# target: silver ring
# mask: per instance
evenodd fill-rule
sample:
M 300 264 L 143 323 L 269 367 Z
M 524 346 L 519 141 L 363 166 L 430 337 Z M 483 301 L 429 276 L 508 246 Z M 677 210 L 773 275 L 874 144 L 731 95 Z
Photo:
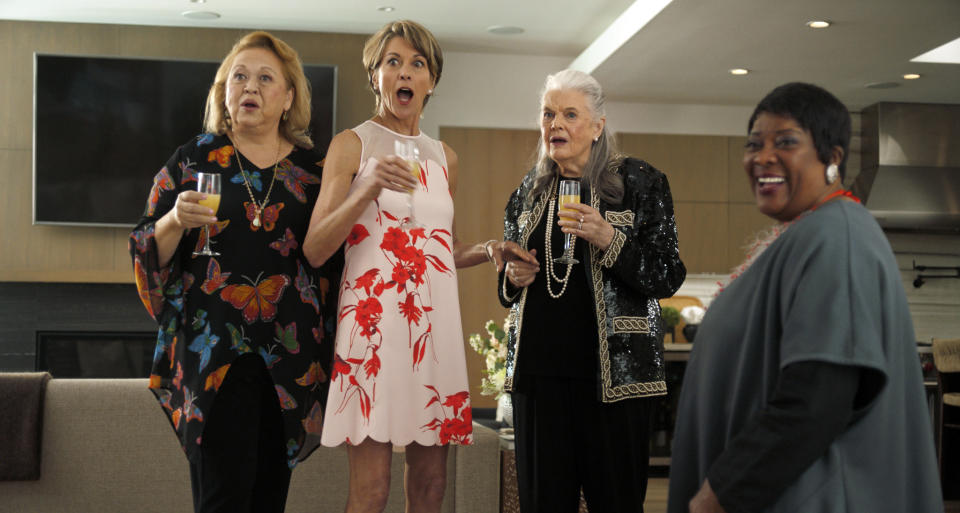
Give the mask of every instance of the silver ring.
M 582 231 L 583 221 L 581 220 L 578 227 L 578 230 Z

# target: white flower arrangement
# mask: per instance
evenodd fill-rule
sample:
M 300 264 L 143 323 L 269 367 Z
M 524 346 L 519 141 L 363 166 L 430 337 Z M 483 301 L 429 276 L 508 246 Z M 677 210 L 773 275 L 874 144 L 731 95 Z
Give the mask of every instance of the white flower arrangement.
M 484 327 L 488 335 L 485 339 L 479 334 L 470 334 L 469 339 L 469 344 L 475 351 L 485 358 L 486 368 L 483 372 L 487 375 L 481 380 L 481 394 L 486 395 L 494 395 L 497 400 L 504 394 L 504 386 L 506 371 L 505 365 L 507 353 L 506 333 L 509 321 L 505 319 L 502 327 L 490 320 L 485 323 Z
M 686 323 L 696 325 L 700 324 L 705 314 L 705 309 L 699 306 L 689 306 L 682 308 L 680 313 Z

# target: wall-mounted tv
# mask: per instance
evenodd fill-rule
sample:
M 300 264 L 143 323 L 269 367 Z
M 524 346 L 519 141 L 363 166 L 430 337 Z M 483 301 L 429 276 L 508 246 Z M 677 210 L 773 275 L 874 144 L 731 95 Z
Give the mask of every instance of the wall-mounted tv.
M 142 214 L 154 176 L 178 147 L 201 132 L 206 96 L 220 63 L 194 61 L 35 54 L 34 138 L 33 151 L 33 219 L 35 224 L 81 225 L 133 227 Z M 334 134 L 336 66 L 305 65 L 304 70 L 312 88 L 311 137 L 322 155 Z

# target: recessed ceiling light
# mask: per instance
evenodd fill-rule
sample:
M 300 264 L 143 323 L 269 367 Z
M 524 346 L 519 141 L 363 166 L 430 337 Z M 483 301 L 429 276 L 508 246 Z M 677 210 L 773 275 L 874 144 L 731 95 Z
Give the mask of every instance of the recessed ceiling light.
M 503 35 L 514 35 L 523 33 L 524 29 L 520 27 L 512 26 L 495 25 L 487 28 L 486 30 L 492 34 Z
M 750 72 L 749 71 L 748 69 L 740 68 L 729 69 L 729 73 L 733 75 L 746 75 Z
M 393 12 L 396 8 L 392 6 L 382 6 L 377 8 L 378 11 L 385 12 Z
M 865 88 L 876 89 L 889 89 L 896 88 L 900 86 L 900 84 L 896 82 L 876 82 L 872 83 L 869 83 L 864 86 Z
M 206 0 L 189 0 L 191 4 L 192 3 L 197 4 L 202 4 L 206 3 Z
M 915 80 L 920 78 L 921 76 L 920 74 L 912 73 L 908 73 L 903 75 L 903 78 L 907 80 Z
M 182 16 L 194 20 L 214 20 L 219 18 L 222 16 L 220 14 L 215 12 L 209 11 L 185 11 L 181 12 Z
M 831 22 L 823 20 L 814 20 L 806 22 L 806 25 L 811 28 L 816 29 L 822 29 L 831 26 Z

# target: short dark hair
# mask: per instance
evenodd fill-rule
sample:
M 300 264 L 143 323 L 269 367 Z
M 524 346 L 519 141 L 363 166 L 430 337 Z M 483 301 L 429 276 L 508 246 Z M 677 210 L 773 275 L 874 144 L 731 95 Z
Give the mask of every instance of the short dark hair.
M 851 120 L 847 108 L 831 93 L 816 85 L 798 82 L 792 82 L 777 87 L 763 98 L 756 107 L 748 122 L 748 134 L 752 129 L 754 122 L 761 113 L 765 113 L 792 118 L 802 128 L 810 133 L 819 159 L 825 165 L 829 164 L 834 146 L 840 146 L 843 151 L 842 161 L 838 164 L 841 179 L 845 178 L 845 167 L 848 156 L 851 133 Z

